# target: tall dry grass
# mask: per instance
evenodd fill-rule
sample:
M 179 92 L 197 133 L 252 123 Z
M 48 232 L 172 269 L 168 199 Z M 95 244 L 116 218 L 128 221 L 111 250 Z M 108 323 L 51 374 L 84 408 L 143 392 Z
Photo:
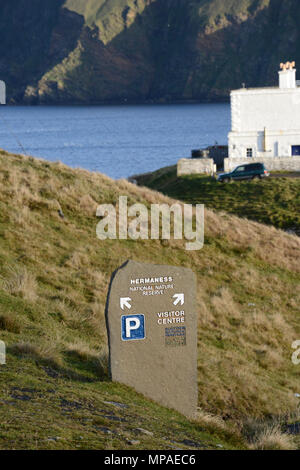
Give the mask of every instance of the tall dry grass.
M 292 436 L 282 432 L 279 425 L 274 425 L 266 428 L 262 431 L 255 437 L 250 445 L 250 449 L 255 450 L 296 450 L 297 448 L 296 444 Z
M 10 294 L 19 296 L 33 303 L 37 298 L 37 289 L 38 285 L 36 280 L 35 275 L 30 272 L 24 266 L 13 267 L 9 266 L 7 269 L 7 273 L 5 279 L 3 276 L 1 279 L 1 288 Z

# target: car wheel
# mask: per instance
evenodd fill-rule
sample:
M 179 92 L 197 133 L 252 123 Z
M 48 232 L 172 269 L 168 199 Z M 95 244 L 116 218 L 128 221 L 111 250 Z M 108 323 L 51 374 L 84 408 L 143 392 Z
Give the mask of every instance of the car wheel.
M 260 175 L 255 175 L 255 177 L 254 175 L 252 179 L 255 180 L 260 180 L 261 179 Z
M 225 183 L 230 183 L 231 181 L 231 179 L 229 178 L 224 178 L 223 181 Z

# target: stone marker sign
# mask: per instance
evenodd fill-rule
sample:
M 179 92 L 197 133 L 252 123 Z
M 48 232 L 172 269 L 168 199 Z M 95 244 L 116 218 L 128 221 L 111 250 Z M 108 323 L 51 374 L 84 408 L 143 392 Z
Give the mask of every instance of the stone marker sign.
M 193 417 L 197 407 L 197 324 L 196 301 L 196 278 L 191 270 L 178 267 L 144 264 L 128 261 L 113 274 L 110 285 L 106 308 L 106 319 L 110 356 L 110 369 L 112 380 L 131 386 L 141 393 L 167 407 L 175 409 L 189 417 Z

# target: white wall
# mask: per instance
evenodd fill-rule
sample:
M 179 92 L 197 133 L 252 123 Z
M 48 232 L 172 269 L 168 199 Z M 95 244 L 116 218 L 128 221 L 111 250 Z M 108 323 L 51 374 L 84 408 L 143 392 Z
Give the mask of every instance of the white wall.
M 279 157 L 277 158 L 259 157 L 251 159 L 240 158 L 240 159 L 235 158 L 235 159 L 226 158 L 224 161 L 224 171 L 226 172 L 231 171 L 239 165 L 247 163 L 253 163 L 257 162 L 264 163 L 267 170 L 272 171 L 285 171 L 283 170 L 292 171 L 300 171 L 300 156 L 296 156 L 292 157 Z
M 181 176 L 195 174 L 206 174 L 213 175 L 216 171 L 216 166 L 213 159 L 209 158 L 198 158 L 196 159 L 182 159 L 178 161 L 177 166 L 177 176 Z
M 264 151 L 264 131 L 252 132 L 230 133 L 228 137 L 229 153 L 230 158 L 247 158 L 247 148 L 253 148 L 253 157 L 262 157 L 266 158 L 279 157 L 292 157 L 292 145 L 300 145 L 300 131 L 287 131 L 278 133 L 275 131 L 271 132 L 267 130 L 266 133 L 266 151 Z
M 238 132 L 263 131 L 265 127 L 269 130 L 281 132 L 295 130 L 300 133 L 300 87 L 293 89 L 265 88 L 263 89 L 244 89 L 231 92 L 232 130 L 232 132 Z
M 232 91 L 231 96 L 232 130 L 228 137 L 229 153 L 229 158 L 241 159 L 247 157 L 247 148 L 253 148 L 253 157 L 287 157 L 292 155 L 292 145 L 300 145 L 300 88 L 288 89 L 283 89 L 275 88 L 247 89 Z M 266 128 L 266 151 L 265 153 L 264 134 Z

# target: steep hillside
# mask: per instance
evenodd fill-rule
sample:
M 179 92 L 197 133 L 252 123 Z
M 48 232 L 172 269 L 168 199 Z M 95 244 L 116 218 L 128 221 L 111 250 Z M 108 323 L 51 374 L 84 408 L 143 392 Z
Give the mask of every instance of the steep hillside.
M 156 448 L 239 448 L 248 445 L 257 430 L 264 431 L 255 420 L 271 421 L 280 417 L 282 429 L 297 411 L 299 403 L 299 366 L 293 365 L 291 343 L 300 338 L 299 305 L 299 239 L 272 228 L 232 216 L 206 211 L 205 247 L 199 252 L 186 252 L 182 241 L 98 241 L 95 233 L 97 222 L 95 210 L 98 203 L 116 203 L 120 195 L 128 195 L 130 202 L 171 202 L 168 198 L 145 188 L 139 188 L 125 181 L 114 181 L 100 174 L 71 169 L 60 163 L 53 163 L 0 152 L 0 339 L 6 342 L 8 351 L 7 366 L 0 366 L 0 390 L 1 448 Z M 198 282 L 199 354 L 198 364 L 199 384 L 199 417 L 197 421 L 190 422 L 176 413 L 148 401 L 125 387 L 110 382 L 107 373 L 107 343 L 104 316 L 105 301 L 111 272 L 128 259 L 189 267 L 196 273 Z M 278 445 L 285 448 L 292 444 L 285 435 Z
M 300 17 L 300 6 L 298 0 L 224 0 L 43 0 L 15 1 L 3 0 L 0 22 L 0 77 L 7 82 L 9 98 L 17 102 L 92 102 L 212 100 L 227 98 L 229 90 L 240 86 L 244 82 L 249 86 L 277 84 L 277 72 L 280 61 L 293 59 L 300 61 L 298 21 Z

